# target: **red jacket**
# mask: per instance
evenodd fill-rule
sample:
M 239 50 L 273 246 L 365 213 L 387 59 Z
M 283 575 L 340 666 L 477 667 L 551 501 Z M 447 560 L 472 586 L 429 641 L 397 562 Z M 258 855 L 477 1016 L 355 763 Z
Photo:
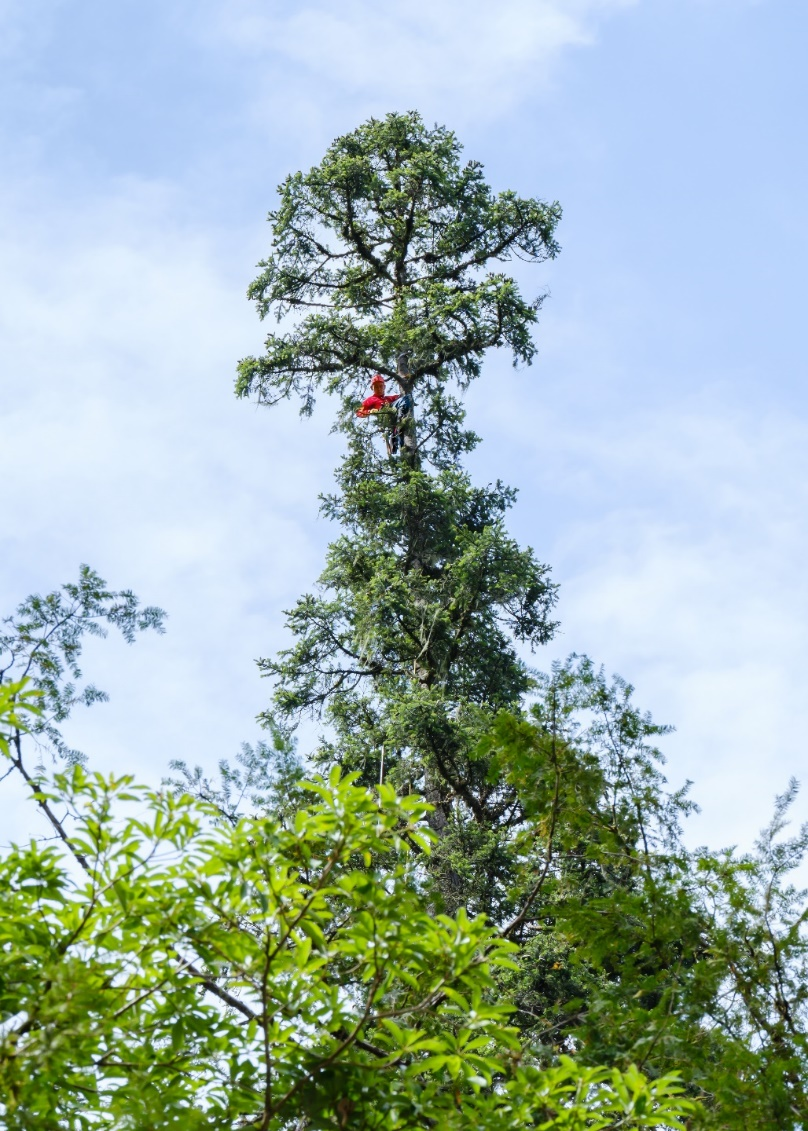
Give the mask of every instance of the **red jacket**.
M 365 417 L 376 412 L 399 399 L 400 394 L 389 396 L 380 396 L 373 394 L 362 402 L 361 406 L 357 411 L 356 415 L 360 417 Z

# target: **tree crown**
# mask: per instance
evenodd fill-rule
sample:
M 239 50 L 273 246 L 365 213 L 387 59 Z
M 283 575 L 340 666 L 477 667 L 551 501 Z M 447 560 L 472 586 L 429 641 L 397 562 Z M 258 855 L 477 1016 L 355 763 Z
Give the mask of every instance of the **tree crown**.
M 461 163 L 461 146 L 452 132 L 443 127 L 428 128 L 416 111 L 372 120 L 333 142 L 319 166 L 288 176 L 281 186 L 279 207 L 268 216 L 273 226 L 273 249 L 248 292 L 264 318 L 272 314 L 285 328 L 268 336 L 264 356 L 241 361 L 236 392 L 269 403 L 297 394 L 304 412 L 311 412 L 316 390 L 352 394 L 375 371 L 435 391 L 452 378 L 463 387 L 479 374 L 482 356 L 489 347 L 510 346 L 515 362 L 530 362 L 536 350 L 530 333 L 542 298 L 524 299 L 515 280 L 495 267 L 518 257 L 536 263 L 558 253 L 554 235 L 561 207 L 506 191 L 495 194 L 486 182 L 480 162 Z M 397 360 L 402 353 L 409 355 L 406 373 Z

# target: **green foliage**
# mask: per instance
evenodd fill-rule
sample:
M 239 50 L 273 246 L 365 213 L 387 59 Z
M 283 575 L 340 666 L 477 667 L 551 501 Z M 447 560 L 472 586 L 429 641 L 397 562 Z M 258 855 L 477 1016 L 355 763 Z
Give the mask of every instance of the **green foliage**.
M 712 1030 L 720 1036 L 723 1072 L 715 1082 L 716 1100 L 726 1108 L 746 1115 L 748 1122 L 737 1125 L 751 1127 L 756 1116 L 759 1126 L 782 1128 L 802 1127 L 808 1119 L 808 934 L 808 891 L 794 884 L 794 872 L 804 869 L 808 852 L 808 824 L 804 824 L 794 836 L 785 836 L 788 811 L 797 794 L 795 781 L 776 800 L 774 818 L 760 836 L 752 853 L 738 855 L 731 849 L 718 854 L 697 853 L 697 881 L 705 909 L 710 918 L 710 954 L 720 978 L 720 989 L 706 1010 Z
M 464 879 L 478 894 L 486 864 L 502 901 L 494 915 L 435 915 L 430 850 L 458 846 L 479 823 L 459 820 L 436 838 L 427 804 L 383 786 L 376 794 L 333 771 L 329 781 L 303 782 L 289 736 L 276 729 L 269 744 L 244 750 L 238 767 L 203 805 L 175 789 L 165 795 L 88 774 L 78 764 L 51 784 L 28 777 L 63 846 L 11 848 L 0 863 L 0 1090 L 8 1128 L 173 1127 L 466 1127 L 614 1127 L 797 1128 L 805 1118 L 805 896 L 789 879 L 804 859 L 808 829 L 783 839 L 792 785 L 752 856 L 684 854 L 677 835 L 687 798 L 665 793 L 652 740 L 665 731 L 632 705 L 631 688 L 581 660 L 538 678 L 530 718 L 502 711 L 475 753 L 494 795 L 518 802 L 519 820 L 488 827 L 500 855 L 480 853 Z M 0 684 L 0 728 L 12 766 L 22 770 L 20 743 L 25 720 L 36 723 L 36 687 Z M 684 1099 L 673 1066 L 702 1108 Z M 256 810 L 250 819 L 237 816 L 240 797 Z M 518 1030 L 507 1025 L 513 996 Z M 65 866 L 66 848 L 84 871 Z
M 690 806 L 683 794 L 666 796 L 657 763 L 659 753 L 648 743 L 663 730 L 633 706 L 630 687 L 618 679 L 611 683 L 587 660 L 573 659 L 538 680 L 538 696 L 528 719 L 502 714 L 479 752 L 488 759 L 490 780 L 517 794 L 512 806 L 521 815 L 510 831 L 511 878 L 508 934 L 522 943 L 520 975 L 508 985 L 522 1011 L 526 1035 L 553 1051 L 579 1046 L 594 1063 L 649 1061 L 659 1069 L 679 1052 L 668 1048 L 655 1029 L 657 1016 L 667 1017 L 671 997 L 682 994 L 681 982 L 702 948 L 703 920 L 690 901 L 687 855 L 678 842 L 679 822 Z
M 40 714 L 39 703 L 41 694 L 37 689 L 28 686 L 29 680 L 24 679 L 14 682 L 0 683 L 0 754 L 10 757 L 12 736 L 27 730 Z
M 363 769 L 367 781 L 379 780 L 381 747 L 387 749 L 386 770 L 399 784 L 430 791 L 442 777 L 460 784 L 475 746 L 497 710 L 517 704 L 532 680 L 514 645 L 515 639 L 534 646 L 548 639 L 554 626 L 547 616 L 555 596 L 545 568 L 508 536 L 502 519 L 513 495 L 502 487 L 478 491 L 461 472 L 445 470 L 434 476 L 412 471 L 386 480 L 361 476 L 354 486 L 345 472 L 343 496 L 328 501 L 329 512 L 340 519 L 346 533 L 330 547 L 320 595 L 303 597 L 288 619 L 298 643 L 275 659 L 261 661 L 262 671 L 278 680 L 274 707 L 283 719 L 323 713 L 334 728 L 342 764 Z M 440 807 L 442 798 L 429 796 Z
M 77 880 L 53 847 L 13 847 L 0 862 L 0 1114 L 9 1131 L 37 1128 L 210 1128 L 406 1128 L 479 1126 L 483 1128 L 653 1126 L 677 1127 L 691 1109 L 673 1078 L 651 1083 L 638 1073 L 580 1071 L 571 1061 L 546 1074 L 519 1062 L 506 1004 L 492 1002 L 493 973 L 513 950 L 479 918 L 431 916 L 419 888 L 411 845 L 429 850 L 424 803 L 383 786 L 376 796 L 333 771 L 329 779 L 304 783 L 311 800 L 288 827 L 267 816 L 227 822 L 188 795 L 158 794 L 134 785 L 131 778 L 104 779 L 75 765 L 42 792 L 51 804 L 67 808 L 76 823 L 68 845 L 85 869 Z
M 527 719 L 503 712 L 483 746 L 493 778 L 504 779 L 518 791 L 527 820 L 513 837 L 511 867 L 518 910 L 502 932 L 520 944 L 515 971 L 502 971 L 500 988 L 516 1005 L 525 1040 L 535 1055 L 552 1061 L 562 1050 L 574 1050 L 578 1063 L 639 1066 L 652 1075 L 678 1068 L 691 1093 L 704 1103 L 695 1126 L 726 1129 L 799 1129 L 808 1117 L 804 1081 L 808 1076 L 808 1013 L 806 1009 L 808 893 L 792 884 L 793 871 L 805 864 L 808 828 L 784 838 L 786 810 L 795 796 L 795 785 L 778 800 L 775 817 L 751 854 L 688 852 L 680 840 L 680 822 L 691 807 L 684 793 L 667 794 L 650 741 L 664 731 L 631 704 L 631 688 L 619 679 L 609 684 L 588 660 L 558 666 L 540 681 L 541 695 Z

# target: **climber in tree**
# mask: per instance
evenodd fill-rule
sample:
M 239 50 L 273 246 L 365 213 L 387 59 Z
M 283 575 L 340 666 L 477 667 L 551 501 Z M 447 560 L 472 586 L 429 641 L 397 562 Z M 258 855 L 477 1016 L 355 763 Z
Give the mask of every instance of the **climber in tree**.
M 364 418 L 378 414 L 389 408 L 392 416 L 390 432 L 385 435 L 388 455 L 392 456 L 396 455 L 399 447 L 402 420 L 410 413 L 412 406 L 412 397 L 408 394 L 385 395 L 385 380 L 378 372 L 371 380 L 372 394 L 363 401 L 356 414 L 359 418 Z
M 372 394 L 364 400 L 356 415 L 360 417 L 366 417 L 377 413 L 382 409 L 393 404 L 400 399 L 400 394 L 392 395 L 385 395 L 385 380 L 378 372 L 371 381 Z

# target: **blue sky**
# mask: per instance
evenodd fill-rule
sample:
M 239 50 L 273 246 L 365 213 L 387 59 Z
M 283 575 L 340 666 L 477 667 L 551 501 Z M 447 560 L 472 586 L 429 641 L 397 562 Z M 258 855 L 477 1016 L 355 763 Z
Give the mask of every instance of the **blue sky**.
M 696 842 L 748 844 L 790 775 L 802 776 L 806 728 L 808 419 L 804 301 L 808 237 L 805 128 L 807 7 L 794 0 L 419 0 L 271 3 L 261 0 L 0 1 L 0 472 L 4 488 L 1 608 L 74 576 L 81 560 L 169 611 L 169 633 L 128 648 L 113 640 L 89 648 L 85 673 L 112 692 L 111 702 L 73 720 L 69 736 L 100 769 L 127 769 L 156 782 L 173 756 L 210 766 L 259 734 L 253 720 L 268 696 L 251 661 L 284 644 L 283 611 L 316 577 L 330 532 L 316 508 L 340 452 L 323 413 L 301 423 L 292 409 L 260 413 L 231 396 L 235 359 L 260 347 L 261 327 L 243 295 L 269 240 L 264 217 L 286 172 L 316 163 L 330 140 L 372 114 L 410 107 L 457 130 L 469 156 L 484 161 L 493 186 L 562 201 L 561 258 L 524 277 L 526 289 L 548 289 L 533 368 L 515 373 L 505 357 L 493 357 L 469 400 L 471 419 L 486 440 L 473 461 L 480 478 L 501 477 L 521 489 L 511 528 L 555 568 L 563 632 L 537 663 L 582 650 L 637 684 L 639 701 L 679 729 L 666 743 L 671 782 L 692 778 L 702 810 L 689 835 Z M 16 828 L 16 793 L 7 781 L 0 796 L 8 830 Z

